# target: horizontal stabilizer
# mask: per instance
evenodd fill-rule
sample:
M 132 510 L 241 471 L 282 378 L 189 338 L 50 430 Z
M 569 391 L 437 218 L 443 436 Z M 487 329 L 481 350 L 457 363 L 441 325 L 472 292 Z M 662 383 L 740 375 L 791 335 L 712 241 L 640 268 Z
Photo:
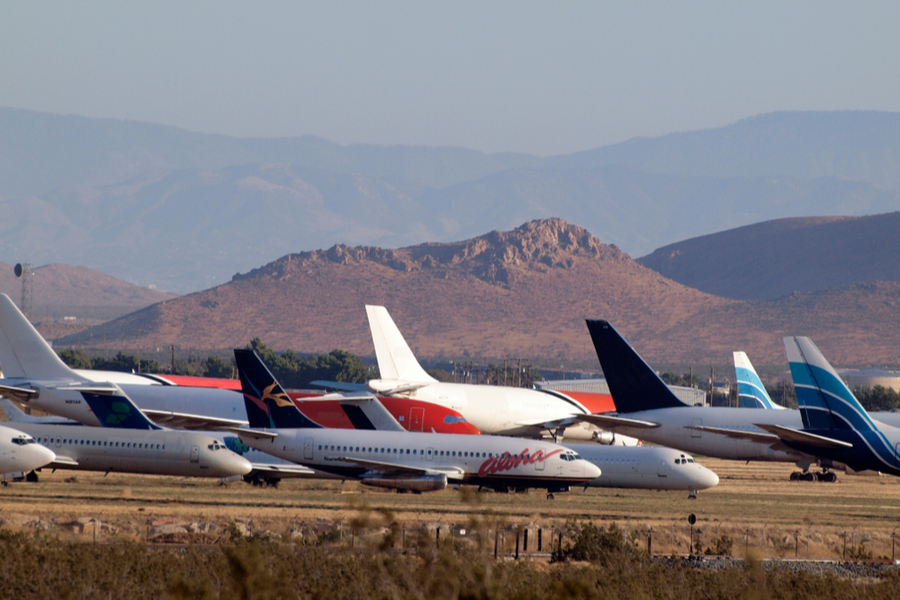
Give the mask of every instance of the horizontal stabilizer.
M 37 391 L 32 389 L 12 386 L 0 385 L 0 394 L 8 398 L 15 400 L 19 402 L 26 403 L 34 397 L 37 393 Z
M 587 415 L 576 415 L 576 418 L 580 421 L 590 423 L 604 429 L 613 430 L 623 427 L 642 429 L 647 429 L 660 427 L 660 423 L 614 416 L 597 414 Z
M 385 396 L 392 396 L 413 391 L 432 385 L 433 382 L 409 382 L 397 380 L 382 380 L 371 380 L 367 382 L 368 387 L 372 390 Z
M 24 412 L 10 400 L 6 398 L 0 398 L 0 406 L 5 414 L 8 421 L 16 423 L 50 424 L 57 425 L 81 425 L 77 421 L 57 416 L 48 416 L 38 417 L 29 415 Z
M 810 433 L 805 431 L 772 424 L 756 424 L 756 426 L 778 436 L 784 440 L 823 448 L 842 449 L 853 448 L 853 444 L 839 440 Z

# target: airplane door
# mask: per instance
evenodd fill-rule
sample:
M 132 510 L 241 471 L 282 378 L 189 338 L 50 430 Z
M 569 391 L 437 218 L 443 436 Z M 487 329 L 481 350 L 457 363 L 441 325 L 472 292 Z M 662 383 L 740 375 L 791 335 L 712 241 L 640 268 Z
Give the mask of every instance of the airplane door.
M 431 461 L 432 461 L 434 455 L 434 451 L 432 448 L 428 448 L 426 452 L 426 460 Z
M 668 473 L 667 472 L 667 464 L 665 460 L 660 460 L 658 464 L 658 477 L 666 478 Z
M 315 438 L 307 437 L 304 442 L 304 458 L 309 460 L 313 459 L 314 439 Z
M 196 446 L 192 446 L 191 453 L 190 462 L 194 463 L 198 463 L 199 461 L 199 455 L 200 451 L 199 446 L 194 445 Z
M 691 429 L 691 438 L 701 438 L 702 431 L 695 429 Z M 702 418 L 695 418 L 692 422 L 692 427 L 702 426 Z
M 58 449 L 61 445 L 61 438 L 57 437 L 55 440 L 55 445 Z
M 544 471 L 545 469 L 545 462 L 546 461 L 543 460 L 539 461 L 534 463 L 534 464 L 536 471 Z
M 413 407 L 410 411 L 409 431 L 418 432 L 423 432 L 424 414 L 425 409 L 421 407 Z

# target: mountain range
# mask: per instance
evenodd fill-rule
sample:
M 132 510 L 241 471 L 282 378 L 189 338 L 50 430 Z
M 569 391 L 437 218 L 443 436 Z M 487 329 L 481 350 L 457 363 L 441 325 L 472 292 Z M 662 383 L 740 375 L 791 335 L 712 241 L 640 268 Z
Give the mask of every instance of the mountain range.
M 524 358 L 548 364 L 596 368 L 595 356 L 584 323 L 584 318 L 608 318 L 648 360 L 655 363 L 708 365 L 730 363 L 733 350 L 744 350 L 757 365 L 783 365 L 782 335 L 810 335 L 835 365 L 889 365 L 898 363 L 900 282 L 858 282 L 823 291 L 795 293 L 772 300 L 736 300 L 713 295 L 676 282 L 644 266 L 613 245 L 605 244 L 584 229 L 557 218 L 527 222 L 511 231 L 497 231 L 455 243 L 427 243 L 399 249 L 338 245 L 322 250 L 289 254 L 210 289 L 160 302 L 101 325 L 56 340 L 57 347 L 76 345 L 114 349 L 165 347 L 221 349 L 243 346 L 256 336 L 274 348 L 318 352 L 340 348 L 368 356 L 373 351 L 363 305 L 386 305 L 418 356 L 462 360 L 481 358 Z M 802 251 L 793 263 L 802 266 Z
M 682 240 L 777 218 L 815 216 L 860 216 L 900 209 L 900 114 L 877 112 L 783 112 L 758 116 L 721 128 L 642 139 L 563 156 L 539 157 L 520 154 L 488 154 L 460 148 L 355 145 L 343 146 L 314 137 L 255 139 L 193 133 L 172 127 L 137 122 L 65 116 L 0 107 L 0 203 L 6 217 L 0 225 L 0 261 L 84 265 L 136 284 L 182 293 L 209 288 L 280 256 L 334 245 L 396 247 L 474 238 L 493 230 L 509 230 L 528 220 L 560 217 L 582 226 L 602 240 L 635 257 Z

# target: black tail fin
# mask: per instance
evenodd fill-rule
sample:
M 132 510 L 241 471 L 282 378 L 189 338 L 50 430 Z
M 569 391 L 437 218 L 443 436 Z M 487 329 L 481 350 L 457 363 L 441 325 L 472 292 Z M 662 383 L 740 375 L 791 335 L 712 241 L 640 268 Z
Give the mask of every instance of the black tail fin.
M 660 408 L 683 407 L 688 405 L 678 399 L 660 378 L 608 322 L 600 320 L 586 320 L 602 370 L 607 381 L 613 401 L 619 413 L 629 413 Z
M 245 400 L 250 427 L 258 427 L 288 429 L 305 428 L 322 428 L 302 414 L 255 352 L 247 349 L 234 349 L 235 358 Z

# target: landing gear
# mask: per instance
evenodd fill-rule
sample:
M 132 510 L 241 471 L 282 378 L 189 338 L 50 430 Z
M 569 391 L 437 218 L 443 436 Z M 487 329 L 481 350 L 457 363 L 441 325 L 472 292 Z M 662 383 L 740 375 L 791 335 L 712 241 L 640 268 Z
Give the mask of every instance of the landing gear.
M 689 490 L 688 500 L 696 500 L 698 496 L 698 492 L 695 490 Z
M 552 493 L 548 493 L 547 496 L 547 500 L 553 500 L 554 498 L 554 494 Z

